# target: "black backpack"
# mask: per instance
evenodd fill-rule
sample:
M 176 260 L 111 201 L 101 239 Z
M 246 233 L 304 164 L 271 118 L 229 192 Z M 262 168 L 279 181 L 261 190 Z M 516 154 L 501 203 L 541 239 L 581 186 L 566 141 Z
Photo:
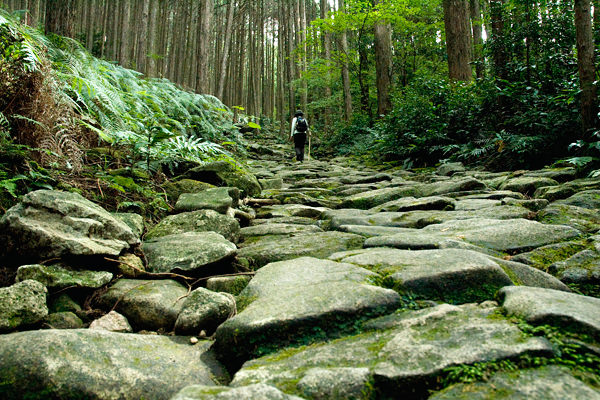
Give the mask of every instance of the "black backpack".
M 296 131 L 301 133 L 305 133 L 308 129 L 308 125 L 306 121 L 303 117 L 299 116 L 300 117 L 297 117 L 296 127 Z

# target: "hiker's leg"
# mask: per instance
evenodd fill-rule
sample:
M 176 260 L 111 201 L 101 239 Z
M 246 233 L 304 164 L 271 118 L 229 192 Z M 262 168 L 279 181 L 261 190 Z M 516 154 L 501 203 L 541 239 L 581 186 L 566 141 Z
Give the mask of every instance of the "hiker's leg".
M 306 138 L 306 134 L 304 133 L 296 133 L 296 135 L 294 135 L 294 139 L 296 155 L 296 160 L 299 161 L 303 161 L 304 157 L 304 149 Z
M 303 155 L 304 149 L 300 147 L 296 146 L 295 148 L 296 160 L 298 161 L 302 161 L 303 157 Z

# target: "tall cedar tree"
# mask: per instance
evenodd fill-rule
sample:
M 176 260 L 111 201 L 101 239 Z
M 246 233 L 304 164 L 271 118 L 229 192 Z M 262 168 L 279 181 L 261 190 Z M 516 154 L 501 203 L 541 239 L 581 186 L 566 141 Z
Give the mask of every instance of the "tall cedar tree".
M 472 79 L 472 73 L 470 64 L 471 60 L 471 53 L 470 49 L 471 45 L 471 37 L 469 23 L 468 5 L 467 0 L 443 0 L 445 30 L 446 34 L 446 41 L 448 57 L 449 77 L 456 80 L 463 81 L 468 81 Z
M 591 16 L 590 0 L 575 0 L 575 21 L 577 44 L 578 66 L 581 92 L 581 105 L 582 125 L 585 139 L 591 139 L 590 135 L 597 126 L 598 101 L 595 84 L 594 45 Z

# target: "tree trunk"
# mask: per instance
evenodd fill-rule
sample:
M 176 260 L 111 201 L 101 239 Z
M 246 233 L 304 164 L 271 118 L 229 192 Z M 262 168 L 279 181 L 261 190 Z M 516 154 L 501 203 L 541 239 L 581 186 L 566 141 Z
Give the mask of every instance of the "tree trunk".
M 139 22 L 140 26 L 139 31 L 138 29 L 139 35 L 137 42 L 138 47 L 137 56 L 137 70 L 146 74 L 148 74 L 147 60 L 148 49 L 150 41 L 148 37 L 149 28 L 148 30 L 150 14 L 150 2 L 155 0 L 142 0 L 141 14 L 141 18 Z
M 490 0 L 490 13 L 492 29 L 492 36 L 493 40 L 492 45 L 492 55 L 495 77 L 504 80 L 508 79 L 506 66 L 508 62 L 508 57 L 504 41 L 505 41 L 504 34 L 504 0 Z
M 45 29 L 46 34 L 51 33 L 72 38 L 74 37 L 75 15 L 75 11 L 77 7 L 77 0 L 47 0 L 46 12 Z
M 352 97 L 350 89 L 350 80 L 348 59 L 349 55 L 348 49 L 347 32 L 343 31 L 340 38 L 340 44 L 341 50 L 343 54 L 342 69 L 341 67 L 344 98 L 344 117 L 345 121 L 350 121 L 353 112 L 352 107 Z M 338 10 L 344 10 L 345 8 L 344 0 L 338 0 Z
M 480 0 L 470 0 L 470 9 L 472 29 L 473 39 L 473 60 L 475 64 L 476 76 L 478 78 L 483 78 L 485 73 L 485 67 L 483 55 L 483 44 L 484 46 L 482 35 L 482 21 L 483 21 L 480 8 Z
M 468 81 L 472 79 L 472 73 L 470 63 L 471 59 L 470 44 L 470 35 L 467 0 L 443 0 L 444 16 L 444 21 L 446 36 L 446 43 L 448 56 L 449 78 L 462 81 Z
M 386 115 L 392 109 L 392 105 L 389 91 L 391 87 L 392 79 L 392 47 L 391 40 L 392 32 L 391 25 L 384 21 L 379 21 L 375 24 L 374 31 L 375 47 L 376 69 L 376 82 L 378 98 L 378 116 Z M 375 0 L 375 4 L 379 4 L 381 0 Z
M 211 29 L 214 6 L 213 0 L 203 0 L 201 9 L 200 10 L 200 31 L 198 47 L 198 71 L 196 85 L 196 90 L 200 93 L 210 93 L 210 52 L 212 40 Z
M 324 57 L 328 67 L 331 60 L 331 35 L 329 32 L 325 32 L 322 34 Z M 324 90 L 325 98 L 327 99 L 331 98 L 332 94 L 332 90 L 330 84 L 330 76 L 329 68 L 327 68 L 326 73 L 326 81 Z M 325 19 L 329 11 L 329 5 L 327 0 L 320 0 L 320 15 L 321 19 Z M 331 112 L 330 108 L 326 106 L 324 110 L 324 119 L 325 127 L 329 127 L 331 122 L 330 123 Z
M 594 46 L 592 26 L 590 0 L 575 0 L 575 21 L 577 44 L 578 66 L 580 85 L 582 91 L 581 98 L 581 105 L 582 125 L 584 133 L 584 139 L 591 139 L 591 134 L 597 125 L 597 121 L 598 105 L 595 85 Z
M 227 12 L 227 20 L 226 20 L 224 44 L 223 52 L 221 60 L 221 75 L 220 73 L 217 89 L 217 96 L 219 99 L 223 99 L 224 88 L 226 75 L 226 70 L 229 57 L 233 24 L 234 10 L 233 0 L 230 0 L 228 5 Z

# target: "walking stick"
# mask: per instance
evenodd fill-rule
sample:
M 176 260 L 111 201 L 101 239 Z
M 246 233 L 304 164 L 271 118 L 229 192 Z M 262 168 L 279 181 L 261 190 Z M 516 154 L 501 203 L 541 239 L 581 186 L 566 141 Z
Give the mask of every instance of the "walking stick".
M 308 157 L 308 161 L 312 160 L 311 159 L 311 135 L 309 135 L 309 140 Z

